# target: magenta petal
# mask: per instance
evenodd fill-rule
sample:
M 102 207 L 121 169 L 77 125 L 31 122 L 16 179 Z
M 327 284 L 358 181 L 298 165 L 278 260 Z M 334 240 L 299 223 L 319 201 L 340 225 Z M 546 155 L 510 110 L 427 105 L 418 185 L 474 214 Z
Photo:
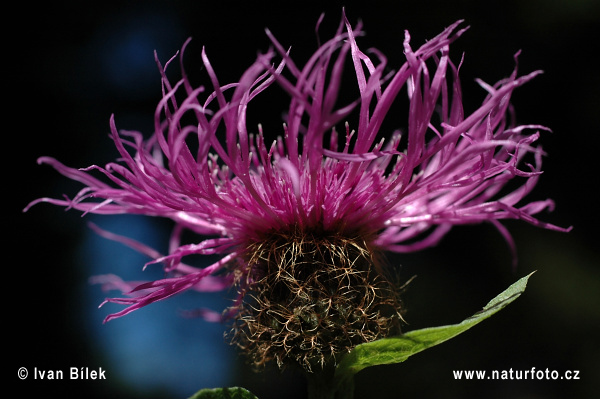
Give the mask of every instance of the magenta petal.
M 147 138 L 137 131 L 118 131 L 114 117 L 109 118 L 110 134 L 120 158 L 102 167 L 95 164 L 81 170 L 68 167 L 50 157 L 41 157 L 38 162 L 50 165 L 60 173 L 84 186 L 75 196 L 60 199 L 38 198 L 24 209 L 43 202 L 96 214 L 138 214 L 169 219 L 176 225 L 166 255 L 135 241 L 92 227 L 100 235 L 123 243 L 150 257 L 148 264 L 163 264 L 165 278 L 147 282 L 124 282 L 114 275 L 95 278 L 105 289 L 120 289 L 126 297 L 105 300 L 127 307 L 107 317 L 106 321 L 188 290 L 209 291 L 226 290 L 234 284 L 233 271 L 243 278 L 249 273 L 242 254 L 245 248 L 270 232 L 293 229 L 361 233 L 382 251 L 413 252 L 436 245 L 455 225 L 488 222 L 497 227 L 514 254 L 515 245 L 507 229 L 500 224 L 501 219 L 519 219 L 543 228 L 561 231 L 570 230 L 540 221 L 536 215 L 553 207 L 552 200 L 527 201 L 542 173 L 542 149 L 536 144 L 545 128 L 536 124 L 514 125 L 509 101 L 515 90 L 537 76 L 541 70 L 518 76 L 516 65 L 509 77 L 493 84 L 478 81 L 487 96 L 473 112 L 465 115 L 459 73 L 463 60 L 456 66 L 450 58 L 450 47 L 466 30 L 458 20 L 421 46 L 414 49 L 408 31 L 400 44 L 406 60 L 401 65 L 387 66 L 387 57 L 377 50 L 363 51 L 358 44 L 364 33 L 360 26 L 353 27 L 344 16 L 335 35 L 318 47 L 303 65 L 267 31 L 274 48 L 251 63 L 236 82 L 221 82 L 204 49 L 200 54 L 209 85 L 194 87 L 182 67 L 181 79 L 172 83 L 166 68 L 178 58 L 173 56 L 164 66 L 158 61 L 163 97 L 156 108 L 153 134 Z M 261 129 L 246 125 L 257 99 L 277 91 L 288 94 L 281 136 L 270 144 Z M 381 129 L 389 113 L 405 114 L 409 121 L 402 134 Z M 194 267 L 182 261 L 189 256 L 222 256 L 207 267 Z M 222 320 L 217 313 L 203 309 L 193 313 L 212 321 Z M 200 236 L 194 243 L 182 243 L 183 232 L 188 230 Z M 355 88 L 356 98 L 348 99 L 341 97 L 341 88 Z M 399 98 L 408 98 L 408 109 L 398 109 Z M 335 131 L 346 131 L 344 143 Z M 188 39 L 178 56 L 181 61 Z M 396 72 L 384 76 L 391 66 Z

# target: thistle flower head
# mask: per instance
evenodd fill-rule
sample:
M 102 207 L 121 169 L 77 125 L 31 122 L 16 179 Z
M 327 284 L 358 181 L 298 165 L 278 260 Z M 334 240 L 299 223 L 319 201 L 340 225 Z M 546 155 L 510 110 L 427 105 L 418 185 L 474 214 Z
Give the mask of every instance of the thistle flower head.
M 175 222 L 169 253 L 163 255 L 134 241 L 97 229 L 100 234 L 123 241 L 152 257 L 150 263 L 161 263 L 168 277 L 144 283 L 127 283 L 112 275 L 97 278 L 106 288 L 123 290 L 125 297 L 105 300 L 128 307 L 106 317 L 106 321 L 187 290 L 212 291 L 237 287 L 239 294 L 235 304 L 223 314 L 204 309 L 198 313 L 210 320 L 234 317 L 234 339 L 258 365 L 274 359 L 280 364 L 297 362 L 307 369 L 330 362 L 354 346 L 398 332 L 402 311 L 396 283 L 388 274 L 382 260 L 384 251 L 409 252 L 433 246 L 456 224 L 491 222 L 513 244 L 500 219 L 519 219 L 544 228 L 563 230 L 533 217 L 554 204 L 549 200 L 522 203 L 541 175 L 542 150 L 535 145 L 544 126 L 514 124 L 509 111 L 512 92 L 541 72 L 518 76 L 517 68 L 506 78 L 494 84 L 479 83 L 487 95 L 479 107 L 467 115 L 463 108 L 458 66 L 449 59 L 449 47 L 464 31 L 458 21 L 415 50 L 406 32 L 403 45 L 406 62 L 390 74 L 385 56 L 375 49 L 367 53 L 359 48 L 356 38 L 363 34 L 360 26 L 354 27 L 344 18 L 335 35 L 320 46 L 302 67 L 268 30 L 273 49 L 258 56 L 237 82 L 221 83 L 204 49 L 201 56 L 211 87 L 193 87 L 183 69 L 181 81 L 171 82 L 166 71 L 175 58 L 162 65 L 157 59 L 162 79 L 163 97 L 156 109 L 154 134 L 146 139 L 137 131 L 119 131 L 112 116 L 109 129 L 121 159 L 104 167 L 93 165 L 84 169 L 72 169 L 47 156 L 39 159 L 86 186 L 72 198 L 58 199 L 42 198 L 31 203 L 46 202 L 96 214 L 140 214 L 168 218 Z M 280 136 L 271 141 L 261 127 L 247 126 L 247 115 L 252 112 L 255 98 L 281 88 L 289 98 Z M 383 123 L 392 112 L 406 114 L 408 122 L 402 133 L 384 130 Z M 184 263 L 187 255 L 221 255 L 219 260 L 203 268 Z M 349 101 L 340 95 L 342 86 L 356 87 L 357 97 Z M 186 229 L 198 235 L 196 243 L 183 243 L 181 237 Z M 398 99 L 408 98 L 408 109 L 397 109 Z M 343 76 L 349 60 L 353 66 L 351 76 Z M 514 179 L 522 183 L 514 188 L 506 188 Z

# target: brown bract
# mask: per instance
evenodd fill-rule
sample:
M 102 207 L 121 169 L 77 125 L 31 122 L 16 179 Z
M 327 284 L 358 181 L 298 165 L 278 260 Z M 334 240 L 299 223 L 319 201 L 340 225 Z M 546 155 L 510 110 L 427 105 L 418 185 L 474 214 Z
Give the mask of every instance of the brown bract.
M 263 239 L 249 245 L 246 252 L 247 262 L 250 271 L 244 281 L 239 281 L 239 286 L 244 296 L 232 333 L 233 340 L 247 355 L 254 366 L 262 366 L 274 359 L 280 368 L 292 364 L 298 364 L 309 372 L 316 366 L 324 367 L 335 363 L 340 354 L 347 353 L 357 345 L 399 333 L 402 310 L 398 288 L 382 272 L 380 254 L 370 246 L 368 240 L 358 235 L 343 236 L 338 233 L 323 232 L 316 229 L 309 231 L 295 230 L 271 233 Z

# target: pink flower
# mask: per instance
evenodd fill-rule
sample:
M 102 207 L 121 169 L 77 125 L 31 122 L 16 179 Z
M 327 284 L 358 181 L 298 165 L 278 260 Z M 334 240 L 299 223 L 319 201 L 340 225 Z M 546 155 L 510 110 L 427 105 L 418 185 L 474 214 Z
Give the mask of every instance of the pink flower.
M 502 219 L 520 219 L 539 227 L 561 231 L 568 230 L 540 221 L 533 216 L 554 206 L 551 200 L 524 202 L 540 176 L 543 151 L 535 144 L 545 127 L 537 125 L 514 125 L 509 115 L 512 92 L 542 72 L 537 71 L 518 77 L 516 67 L 510 76 L 492 85 L 478 81 L 488 95 L 478 109 L 465 116 L 459 77 L 460 62 L 457 66 L 449 58 L 449 45 L 465 31 L 456 23 L 414 51 L 407 31 L 404 41 L 405 62 L 396 72 L 388 73 L 385 55 L 374 49 L 365 54 L 354 39 L 363 34 L 360 26 L 352 28 L 345 17 L 335 36 L 320 46 L 303 67 L 295 63 L 287 50 L 267 30 L 273 49 L 255 60 L 236 83 L 221 84 L 203 49 L 202 60 L 213 88 L 193 87 L 182 69 L 183 78 L 173 84 L 167 77 L 167 68 L 176 57 L 159 66 L 162 78 L 163 96 L 155 111 L 155 133 L 146 141 L 139 131 L 118 131 L 113 117 L 110 121 L 111 134 L 120 156 L 117 162 L 75 170 L 48 156 L 38 159 L 86 186 L 72 198 L 34 200 L 27 208 L 42 201 L 95 214 L 139 214 L 168 218 L 175 222 L 169 254 L 161 254 L 141 244 L 98 229 L 98 233 L 124 242 L 152 257 L 150 264 L 161 263 L 168 277 L 157 281 L 129 283 L 111 275 L 97 278 L 106 288 L 122 290 L 127 296 L 105 300 L 128 306 L 107 317 L 106 321 L 187 290 L 210 291 L 223 290 L 248 279 L 255 280 L 247 251 L 272 234 L 293 231 L 359 238 L 378 251 L 411 252 L 434 246 L 454 225 L 491 222 L 513 246 L 509 232 L 498 222 Z M 253 100 L 280 88 L 290 97 L 281 136 L 271 142 L 266 139 L 261 127 L 247 126 L 247 114 L 253 111 Z M 405 132 L 391 132 L 381 126 L 390 113 L 406 114 L 408 122 Z M 182 262 L 187 255 L 221 255 L 220 260 L 202 269 Z M 342 85 L 357 88 L 358 98 L 345 104 L 340 95 Z M 189 230 L 199 235 L 197 243 L 182 244 L 182 231 Z M 200 309 L 199 314 L 213 321 L 221 318 L 217 312 Z M 342 77 L 348 59 L 355 66 L 351 78 Z M 518 180 L 521 185 L 506 193 L 506 184 Z M 408 110 L 397 107 L 399 100 L 408 97 Z

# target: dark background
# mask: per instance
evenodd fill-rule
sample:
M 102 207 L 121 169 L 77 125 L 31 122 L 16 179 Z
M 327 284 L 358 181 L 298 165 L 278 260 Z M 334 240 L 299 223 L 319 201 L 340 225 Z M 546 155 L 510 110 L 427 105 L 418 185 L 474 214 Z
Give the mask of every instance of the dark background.
M 410 30 L 414 49 L 459 18 L 472 28 L 451 49 L 456 62 L 464 51 L 466 59 L 461 70 L 467 110 L 472 110 L 484 95 L 473 78 L 492 83 L 512 72 L 513 54 L 521 48 L 520 73 L 543 69 L 545 73 L 517 91 L 513 97 L 519 122 L 543 124 L 553 129 L 540 140 L 548 154 L 544 161 L 544 175 L 529 199 L 553 198 L 558 206 L 553 213 L 539 215 L 543 220 L 574 228 L 569 235 L 538 229 L 521 222 L 506 222 L 518 246 L 519 266 L 513 271 L 509 251 L 499 234 L 489 225 L 457 227 L 436 247 L 417 254 L 390 257 L 404 278 L 418 275 L 406 295 L 409 329 L 460 322 L 517 279 L 537 269 L 525 294 L 508 308 L 463 335 L 397 365 L 367 369 L 356 376 L 356 398 L 386 397 L 505 398 L 588 398 L 599 392 L 600 272 L 598 257 L 597 209 L 600 85 L 598 66 L 600 9 L 598 1 L 432 1 L 410 2 L 372 0 L 361 2 L 235 2 L 231 1 L 59 2 L 43 5 L 18 4 L 15 12 L 4 12 L 3 35 L 4 140 L 4 199 L 8 217 L 4 253 L 5 287 L 2 328 L 9 333 L 4 371 L 22 397 L 43 396 L 102 398 L 184 398 L 203 387 L 244 385 L 262 399 L 306 397 L 303 379 L 291 373 L 252 374 L 221 337 L 225 327 L 179 317 L 177 310 L 221 301 L 193 295 L 160 303 L 104 325 L 101 319 L 118 307 L 96 309 L 105 294 L 87 282 L 90 275 L 108 273 L 148 279 L 158 270 L 138 271 L 145 261 L 123 247 L 94 238 L 85 224 L 89 221 L 164 248 L 168 231 L 162 221 L 85 216 L 47 205 L 36 206 L 24 215 L 21 210 L 34 198 L 76 193 L 80 186 L 35 161 L 39 156 L 50 155 L 75 168 L 107 163 L 117 156 L 107 135 L 109 115 L 115 113 L 118 127 L 151 132 L 154 107 L 160 96 L 160 80 L 152 55 L 156 48 L 163 63 L 179 49 L 188 36 L 194 37 L 186 53 L 187 71 L 195 84 L 208 83 L 199 59 L 203 44 L 222 82 L 235 81 L 269 43 L 263 28 L 268 27 L 284 46 L 292 45 L 292 54 L 301 61 L 317 47 L 313 28 L 321 12 L 326 11 L 323 38 L 335 30 L 344 4 L 351 23 L 363 19 L 367 36 L 359 41 L 362 48 L 376 47 L 387 55 L 391 68 L 401 66 L 403 31 Z M 456 381 L 452 370 L 528 370 L 580 370 L 578 381 Z M 33 381 L 32 368 L 64 371 L 77 366 L 106 370 L 107 381 Z M 31 376 L 22 382 L 15 376 L 19 367 L 28 367 Z M 280 121 L 259 121 L 277 130 Z M 278 115 L 268 107 L 265 103 L 265 115 Z

